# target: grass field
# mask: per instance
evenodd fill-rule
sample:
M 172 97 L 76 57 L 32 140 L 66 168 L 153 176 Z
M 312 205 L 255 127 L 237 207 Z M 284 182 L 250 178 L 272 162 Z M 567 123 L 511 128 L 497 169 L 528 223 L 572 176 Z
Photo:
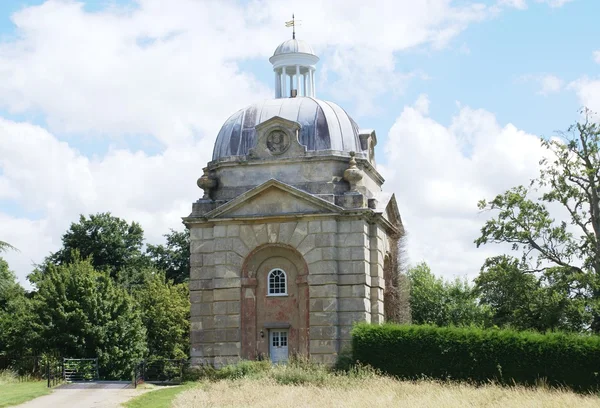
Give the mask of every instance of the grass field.
M 465 383 L 426 381 L 401 381 L 380 375 L 372 370 L 361 368 L 353 370 L 348 374 L 333 373 L 322 367 L 307 364 L 291 364 L 287 366 L 272 366 L 267 363 L 244 362 L 237 365 L 206 373 L 202 380 L 179 387 L 169 388 L 150 392 L 128 403 L 127 408 L 170 408 L 233 407 L 279 407 L 283 406 L 306 407 L 366 407 L 393 406 L 446 408 L 489 407 L 507 408 L 518 407 L 538 407 L 542 408 L 575 407 L 579 408 L 600 407 L 600 396 L 593 394 L 578 394 L 568 390 L 547 388 L 543 386 L 533 387 L 505 387 L 493 384 L 477 386 Z
M 192 387 L 197 386 L 193 382 L 182 386 L 171 386 L 157 389 L 144 394 L 129 401 L 122 406 L 127 408 L 167 408 L 171 406 L 173 401 L 177 395 Z
M 42 381 L 32 381 L 20 382 L 12 375 L 8 372 L 0 372 L 0 408 L 8 407 L 20 404 L 43 395 L 49 394 L 51 390 L 47 388 L 46 382 Z
M 263 408 L 288 406 L 301 407 L 342 407 L 346 408 L 399 406 L 415 408 L 428 407 L 436 408 L 495 407 L 501 408 L 532 407 L 548 408 L 569 407 L 585 408 L 590 407 L 600 407 L 600 397 L 593 395 L 579 395 L 572 392 L 539 388 L 530 389 L 519 387 L 502 387 L 495 385 L 487 385 L 479 387 L 465 384 L 450 384 L 425 381 L 409 382 L 380 377 L 376 378 L 348 380 L 344 383 L 340 382 L 327 383 L 322 385 L 305 384 L 297 385 L 282 385 L 272 378 L 229 380 L 207 383 L 183 392 L 176 396 L 170 408 L 230 407 L 259 407 Z

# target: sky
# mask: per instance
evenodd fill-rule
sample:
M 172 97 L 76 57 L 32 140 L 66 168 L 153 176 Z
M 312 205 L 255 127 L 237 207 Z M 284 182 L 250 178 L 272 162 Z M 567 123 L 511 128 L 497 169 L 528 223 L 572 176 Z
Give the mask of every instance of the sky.
M 273 73 L 268 59 L 279 44 L 292 36 L 284 24 L 294 12 L 301 23 L 296 36 L 310 43 L 320 58 L 316 75 L 317 97 L 339 103 L 362 127 L 377 131 L 376 160 L 385 179 L 384 190 L 395 193 L 407 233 L 409 263 L 427 262 L 435 273 L 447 278 L 476 276 L 486 257 L 503 253 L 507 248 L 493 245 L 477 248 L 473 242 L 490 213 L 479 213 L 476 203 L 536 177 L 541 154 L 540 137 L 549 138 L 578 120 L 582 106 L 600 113 L 600 2 L 596 0 L 434 0 L 420 1 L 304 0 L 300 1 L 122 0 L 1 0 L 0 5 L 0 238 L 21 250 L 3 255 L 24 285 L 33 265 L 61 246 L 61 236 L 80 216 L 104 211 L 142 225 L 149 243 L 161 243 L 169 229 L 183 230 L 181 217 L 189 215 L 192 203 L 203 195 L 195 183 L 212 154 L 213 143 L 221 126 L 230 115 L 249 104 L 273 96 Z

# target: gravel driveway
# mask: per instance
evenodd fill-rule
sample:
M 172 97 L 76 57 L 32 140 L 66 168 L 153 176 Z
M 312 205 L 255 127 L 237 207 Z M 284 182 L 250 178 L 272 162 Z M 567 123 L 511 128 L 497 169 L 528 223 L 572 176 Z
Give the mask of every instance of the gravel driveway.
M 49 395 L 40 397 L 25 403 L 17 406 L 17 408 L 116 408 L 126 401 L 147 391 L 142 388 L 135 389 L 131 388 L 131 384 L 123 382 L 96 382 L 94 383 L 76 383 L 63 385 L 58 387 Z

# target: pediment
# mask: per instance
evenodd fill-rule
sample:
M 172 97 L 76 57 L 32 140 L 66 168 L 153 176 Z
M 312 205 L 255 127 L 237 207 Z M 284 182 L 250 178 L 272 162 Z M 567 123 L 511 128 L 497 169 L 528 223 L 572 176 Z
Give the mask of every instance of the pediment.
M 206 218 L 244 218 L 248 217 L 281 216 L 304 214 L 313 214 L 334 213 L 343 212 L 342 208 L 320 198 L 276 180 L 270 180 L 265 183 L 246 192 L 227 203 L 206 214 Z
M 386 218 L 390 223 L 396 227 L 401 228 L 402 226 L 402 222 L 394 193 L 390 198 L 385 207 L 384 214 L 384 218 Z

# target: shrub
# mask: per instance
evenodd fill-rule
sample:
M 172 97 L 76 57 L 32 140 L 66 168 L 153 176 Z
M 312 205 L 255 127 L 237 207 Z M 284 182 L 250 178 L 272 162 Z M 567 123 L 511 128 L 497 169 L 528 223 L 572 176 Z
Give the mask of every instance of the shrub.
M 224 366 L 220 369 L 213 372 L 214 379 L 238 379 L 254 375 L 259 375 L 267 371 L 271 368 L 271 363 L 268 361 L 256 361 L 242 360 L 236 364 Z
M 470 380 L 480 382 L 493 380 L 506 384 L 516 383 L 533 385 L 542 381 L 553 386 L 566 386 L 580 390 L 597 389 L 600 384 L 600 337 L 560 333 L 545 334 L 507 330 L 406 325 L 377 325 L 359 324 L 352 331 L 353 359 L 372 366 L 394 376 L 413 379 L 425 377 L 440 379 Z

